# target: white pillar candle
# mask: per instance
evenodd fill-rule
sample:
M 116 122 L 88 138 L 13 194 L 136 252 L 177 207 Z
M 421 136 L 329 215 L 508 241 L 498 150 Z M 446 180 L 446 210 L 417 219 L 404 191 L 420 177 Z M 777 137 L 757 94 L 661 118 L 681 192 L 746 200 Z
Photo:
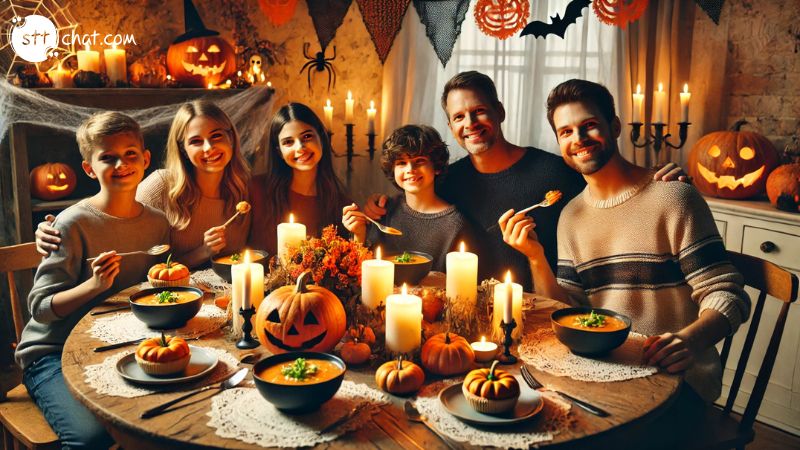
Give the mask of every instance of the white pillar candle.
M 329 130 L 327 131 L 331 131 L 333 126 L 333 106 L 332 108 L 330 99 L 328 99 L 326 105 L 323 109 L 324 109 L 325 124 Z
M 375 259 L 365 260 L 362 264 L 362 303 L 370 309 L 375 309 L 381 304 L 385 302 L 387 297 L 392 294 L 394 279 L 394 264 L 390 261 L 382 260 L 380 246 L 376 250 Z
M 375 124 L 376 110 L 374 106 L 374 101 L 370 101 L 370 106 L 368 110 L 367 109 L 368 131 L 367 129 L 368 134 L 375 134 Z
M 680 93 L 681 115 L 681 122 L 689 122 L 689 113 L 688 115 L 689 107 L 689 102 L 691 95 L 688 90 L 688 82 L 684 86 L 683 92 Z
M 493 295 L 492 336 L 496 339 L 502 339 L 503 335 L 503 331 L 500 326 L 501 321 L 507 321 L 506 313 L 508 302 L 508 284 L 510 284 L 511 290 L 511 315 L 518 325 L 513 329 L 512 336 L 515 340 L 521 336 L 523 327 L 522 306 L 522 298 L 523 290 L 520 284 L 510 282 L 510 273 L 506 277 L 507 283 L 499 283 L 494 286 Z
M 351 91 L 348 91 L 347 98 L 345 102 L 345 124 L 354 124 L 353 116 L 354 100 Z
M 67 88 L 72 87 L 72 76 L 71 71 L 65 69 L 59 64 L 57 68 L 52 69 L 47 73 L 52 82 L 54 88 Z
M 478 258 L 476 254 L 465 251 L 465 244 L 461 242 L 459 252 L 451 252 L 446 255 L 446 296 L 452 301 L 469 302 L 475 304 L 477 300 Z
M 84 50 L 77 50 L 78 69 L 84 71 L 90 71 L 100 73 L 99 52 L 91 50 L 87 44 Z
M 633 123 L 643 123 L 643 119 L 642 115 L 644 98 L 644 94 L 641 93 L 641 87 L 639 83 L 637 86 L 636 93 L 633 94 Z
M 232 290 L 231 294 L 234 332 L 238 335 L 241 331 L 242 319 L 239 313 L 239 308 L 246 309 L 253 307 L 257 310 L 264 297 L 264 265 L 257 263 L 250 263 L 251 259 L 249 250 L 245 250 L 242 263 L 231 265 Z
M 127 81 L 126 58 L 125 50 L 117 48 L 114 44 L 112 49 L 104 49 L 104 59 L 106 68 L 106 72 L 112 87 L 116 86 L 117 80 L 126 83 Z
M 659 90 L 654 92 L 654 123 L 664 123 L 664 110 L 666 103 L 666 93 L 663 88 L 663 84 L 659 83 Z
M 294 223 L 294 219 L 293 214 L 290 214 L 289 221 L 288 223 L 282 223 L 277 226 L 277 252 L 279 257 L 283 260 L 286 256 L 287 246 L 297 247 L 306 237 L 306 225 L 299 223 Z
M 407 287 L 403 283 L 401 293 L 388 296 L 386 300 L 385 322 L 386 332 L 385 340 L 387 348 L 397 353 L 409 353 L 420 347 L 421 343 L 422 301 L 418 296 L 407 294 Z

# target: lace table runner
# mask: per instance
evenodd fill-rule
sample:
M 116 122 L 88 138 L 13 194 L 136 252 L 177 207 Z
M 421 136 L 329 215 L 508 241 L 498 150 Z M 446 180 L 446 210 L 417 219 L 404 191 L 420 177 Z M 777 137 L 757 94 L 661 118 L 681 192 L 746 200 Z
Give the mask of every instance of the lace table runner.
M 205 269 L 198 271 L 192 272 L 190 276 L 190 280 L 192 284 L 197 286 L 206 291 L 215 292 L 222 292 L 231 288 L 232 285 L 218 275 L 211 269 Z
M 265 447 L 297 447 L 312 446 L 334 440 L 349 431 L 357 429 L 370 422 L 373 414 L 377 413 L 380 405 L 389 404 L 388 395 L 364 385 L 345 380 L 336 395 L 315 412 L 297 415 L 287 415 L 276 409 L 260 395 L 256 389 L 248 388 L 238 388 L 226 390 L 213 398 L 211 410 L 208 414 L 211 418 L 207 424 L 216 430 L 216 434 L 224 438 L 230 438 Z M 317 432 L 346 414 L 353 408 L 362 405 L 358 415 L 323 435 Z
M 543 410 L 530 420 L 506 427 L 478 428 L 461 421 L 447 411 L 438 398 L 438 392 L 445 387 L 461 380 L 454 380 L 450 379 L 437 382 L 425 387 L 420 393 L 416 401 L 416 408 L 430 420 L 437 429 L 456 441 L 466 442 L 476 446 L 492 446 L 504 448 L 521 448 L 526 449 L 535 444 L 552 440 L 554 435 L 567 428 L 571 425 L 572 421 L 570 414 L 571 405 L 552 392 L 541 392 L 544 402 Z
M 115 315 L 96 319 L 88 332 L 91 336 L 109 343 L 115 343 L 127 341 L 141 337 L 148 337 L 158 335 L 158 331 L 150 329 L 147 325 L 137 319 L 131 311 L 113 314 Z M 185 326 L 177 330 L 177 334 L 184 338 L 189 338 L 203 336 L 219 329 L 225 325 L 227 318 L 227 312 L 212 304 L 204 304 L 196 316 L 188 321 Z
M 130 349 L 108 356 L 101 364 L 90 365 L 85 368 L 84 374 L 86 383 L 100 394 L 119 397 L 134 398 L 166 390 L 175 390 L 175 385 L 155 386 L 147 386 L 130 383 L 124 379 L 117 373 L 116 364 L 124 356 L 131 353 Z M 190 390 L 201 385 L 212 384 L 223 380 L 237 368 L 238 362 L 235 356 L 224 350 L 208 347 L 202 347 L 217 355 L 219 359 L 219 364 L 208 376 L 202 377 L 197 381 L 185 386 L 181 385 L 181 390 Z
M 539 370 L 558 376 L 566 376 L 576 380 L 598 382 L 610 382 L 627 380 L 644 377 L 654 374 L 659 370 L 655 367 L 640 364 L 643 354 L 642 346 L 646 336 L 631 332 L 624 344 L 607 355 L 599 358 L 589 358 L 576 355 L 558 340 L 551 328 L 540 328 L 523 336 L 518 352 L 522 360 Z

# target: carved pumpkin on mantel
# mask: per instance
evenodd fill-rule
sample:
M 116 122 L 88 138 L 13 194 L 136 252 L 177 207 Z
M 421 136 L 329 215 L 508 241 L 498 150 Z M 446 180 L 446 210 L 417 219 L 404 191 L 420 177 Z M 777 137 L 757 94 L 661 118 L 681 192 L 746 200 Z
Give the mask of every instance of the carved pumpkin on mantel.
M 284 353 L 290 351 L 312 351 L 327 352 L 333 349 L 345 333 L 346 319 L 344 308 L 338 298 L 330 291 L 321 287 L 307 284 L 311 278 L 311 272 L 307 271 L 299 276 L 296 284 L 278 288 L 266 297 L 259 307 L 256 317 L 255 326 L 260 342 L 274 354 Z
M 36 167 L 30 172 L 30 191 L 32 196 L 39 199 L 48 201 L 55 200 L 69 196 L 75 189 L 77 181 L 76 174 L 69 165 L 62 163 L 47 163 Z
M 743 120 L 736 122 L 730 131 L 713 132 L 701 138 L 693 147 L 688 157 L 688 170 L 697 188 L 705 194 L 717 197 L 732 199 L 743 199 L 753 197 L 764 193 L 767 178 L 769 174 L 778 164 L 779 156 L 774 146 L 766 137 L 754 132 L 741 130 L 741 126 L 747 122 Z

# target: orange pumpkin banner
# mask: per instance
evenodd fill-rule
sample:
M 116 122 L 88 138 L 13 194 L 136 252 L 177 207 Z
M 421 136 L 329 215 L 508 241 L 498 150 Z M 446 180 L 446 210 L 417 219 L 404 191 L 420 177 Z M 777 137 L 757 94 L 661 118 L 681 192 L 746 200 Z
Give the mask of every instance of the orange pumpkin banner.
M 624 30 L 629 22 L 633 22 L 639 19 L 647 8 L 650 0 L 596 0 L 592 3 L 595 14 L 604 24 L 617 26 Z
M 298 1 L 299 0 L 259 0 L 259 7 L 272 25 L 279 26 L 286 24 L 294 15 Z
M 404 15 L 411 0 L 383 0 L 379 2 L 372 0 L 357 0 L 358 5 L 365 25 L 376 48 L 381 63 L 384 63 L 392 46 L 393 42 L 401 27 Z
M 530 12 L 530 5 L 528 0 L 478 0 L 474 8 L 475 20 L 480 30 L 486 35 L 503 40 L 516 34 L 526 26 Z

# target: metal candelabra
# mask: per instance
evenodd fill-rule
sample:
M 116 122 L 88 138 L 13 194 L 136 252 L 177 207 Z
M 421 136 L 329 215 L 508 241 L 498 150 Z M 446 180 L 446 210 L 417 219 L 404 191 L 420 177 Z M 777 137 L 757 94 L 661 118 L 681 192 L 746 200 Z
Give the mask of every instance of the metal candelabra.
M 690 122 L 679 122 L 679 142 L 675 145 L 668 140 L 672 135 L 668 133 L 665 134 L 667 124 L 663 123 L 658 123 L 646 124 L 639 122 L 628 123 L 631 127 L 630 139 L 635 148 L 644 148 L 652 144 L 653 149 L 655 156 L 655 163 L 659 164 L 659 154 L 662 146 L 673 149 L 678 149 L 682 148 L 686 141 Z M 648 125 L 644 135 L 644 141 L 640 143 L 639 140 L 642 135 L 641 131 L 642 125 Z M 650 131 L 650 126 L 654 127 L 652 133 Z

